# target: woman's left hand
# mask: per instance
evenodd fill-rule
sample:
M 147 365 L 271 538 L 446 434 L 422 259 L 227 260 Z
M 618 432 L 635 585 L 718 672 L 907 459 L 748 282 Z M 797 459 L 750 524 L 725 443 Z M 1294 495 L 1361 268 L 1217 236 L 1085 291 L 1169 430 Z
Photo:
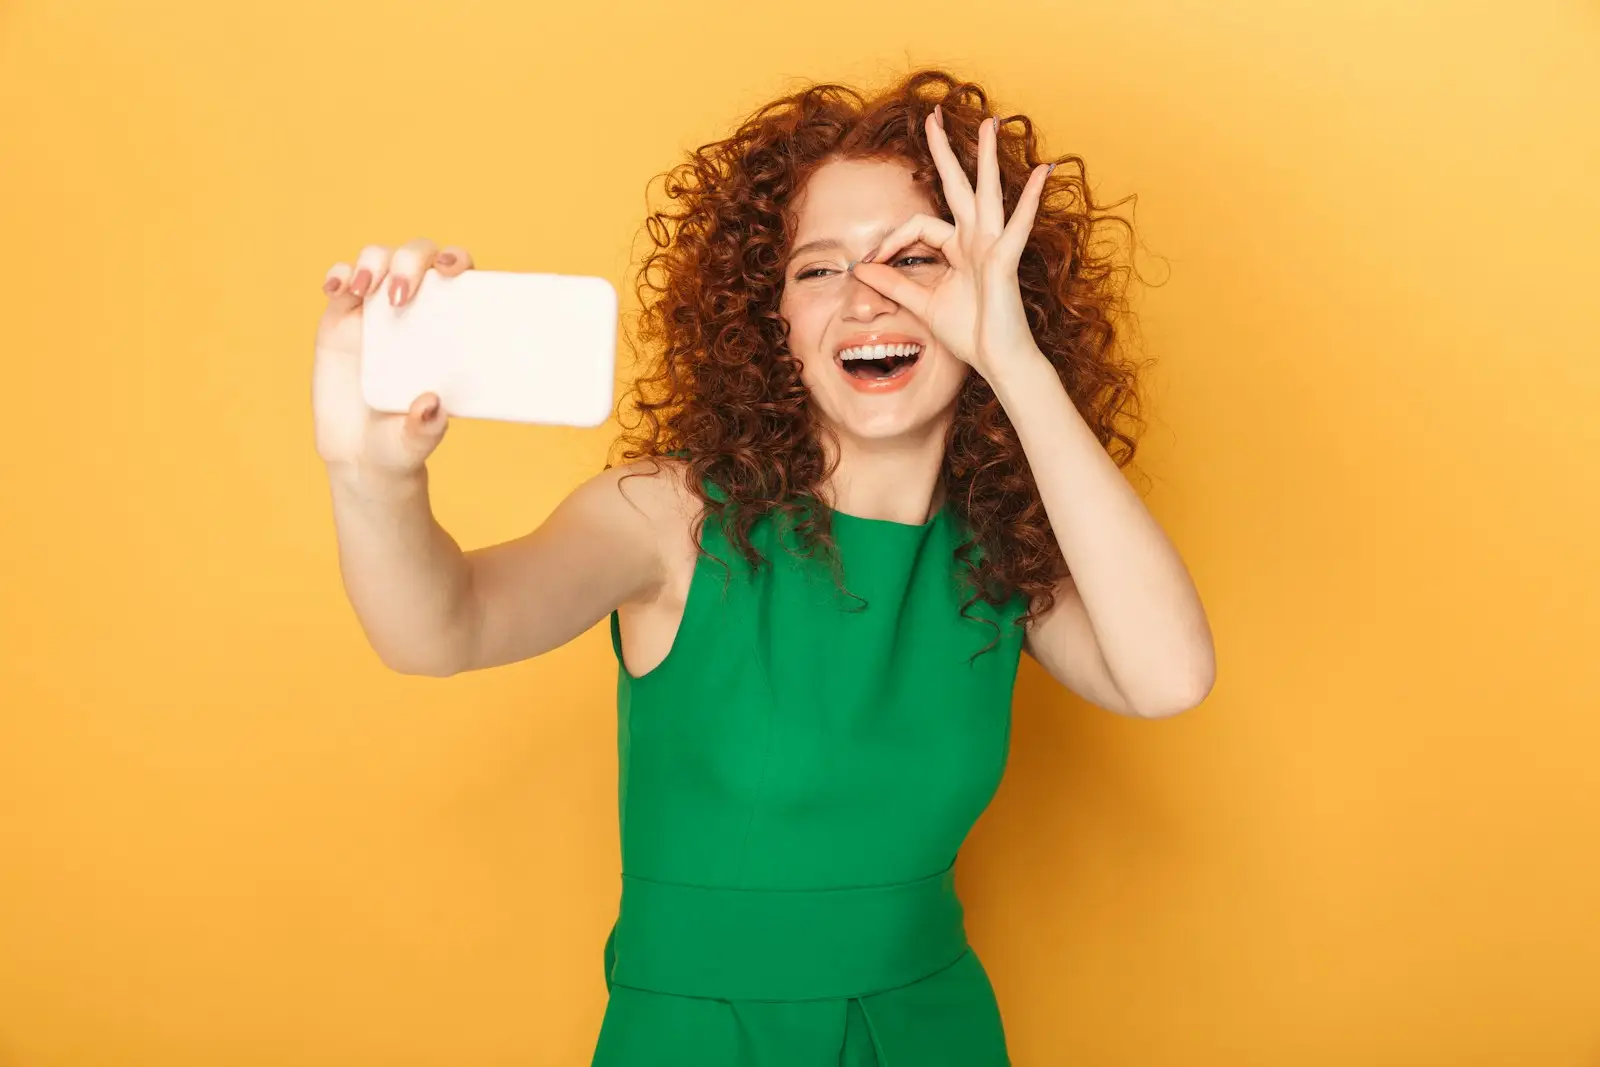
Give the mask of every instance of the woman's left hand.
M 997 119 L 988 119 L 980 126 L 977 186 L 974 190 L 950 146 L 938 109 L 926 119 L 927 138 L 955 224 L 927 214 L 918 214 L 887 236 L 867 258 L 853 267 L 860 280 L 913 313 L 927 325 L 936 340 L 990 381 L 997 362 L 1037 349 L 1023 307 L 1017 271 L 1051 167 L 1040 165 L 1029 177 L 1010 220 L 1005 220 L 997 155 Z M 919 240 L 940 250 L 949 267 L 933 284 L 919 284 L 888 264 L 899 251 Z

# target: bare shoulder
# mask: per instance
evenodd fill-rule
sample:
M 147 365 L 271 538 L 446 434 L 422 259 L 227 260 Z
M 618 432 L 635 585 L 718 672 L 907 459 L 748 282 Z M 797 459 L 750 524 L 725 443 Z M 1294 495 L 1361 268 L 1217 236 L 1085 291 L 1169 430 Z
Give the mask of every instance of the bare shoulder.
M 688 527 L 701 510 L 701 500 L 689 487 L 687 465 L 676 459 L 659 457 L 638 460 L 608 468 L 578 488 L 573 496 L 583 495 L 596 507 L 622 509 L 630 512 L 633 521 L 642 521 L 654 529 Z
M 605 469 L 578 487 L 561 507 L 580 514 L 583 529 L 606 531 L 601 540 L 626 539 L 629 556 L 641 548 L 653 562 L 654 579 L 635 596 L 626 597 L 627 602 L 642 604 L 673 601 L 683 594 L 695 566 L 697 550 L 693 531 L 704 501 L 690 487 L 687 464 L 667 456 L 637 460 Z
M 629 512 L 632 522 L 642 523 L 658 568 L 656 582 L 617 605 L 622 624 L 624 650 L 627 661 L 642 674 L 641 662 L 657 662 L 671 644 L 695 573 L 699 551 L 694 531 L 705 502 L 691 487 L 689 469 L 681 460 L 663 457 L 640 460 L 610 468 L 598 479 L 595 488 L 610 495 L 612 507 Z

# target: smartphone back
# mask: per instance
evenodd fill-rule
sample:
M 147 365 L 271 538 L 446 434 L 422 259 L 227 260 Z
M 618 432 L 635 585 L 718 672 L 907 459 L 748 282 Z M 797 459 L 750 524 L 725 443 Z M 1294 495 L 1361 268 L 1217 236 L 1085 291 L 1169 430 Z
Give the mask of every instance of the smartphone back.
M 414 296 L 398 309 L 388 303 L 386 289 L 368 298 L 363 311 L 362 388 L 367 404 L 379 412 L 404 413 L 421 393 L 436 393 L 450 417 L 589 427 L 600 425 L 613 413 L 618 297 L 607 279 L 585 276 L 469 270 L 452 277 L 428 270 Z

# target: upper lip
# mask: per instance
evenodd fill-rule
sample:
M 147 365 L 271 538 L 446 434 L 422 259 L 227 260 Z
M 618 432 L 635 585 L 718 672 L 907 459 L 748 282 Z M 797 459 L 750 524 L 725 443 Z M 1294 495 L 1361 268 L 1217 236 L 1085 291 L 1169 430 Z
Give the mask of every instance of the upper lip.
M 835 348 L 835 358 L 844 350 L 871 345 L 914 344 L 925 348 L 926 344 L 923 339 L 908 334 L 895 332 L 869 332 L 852 335 L 843 339 Z

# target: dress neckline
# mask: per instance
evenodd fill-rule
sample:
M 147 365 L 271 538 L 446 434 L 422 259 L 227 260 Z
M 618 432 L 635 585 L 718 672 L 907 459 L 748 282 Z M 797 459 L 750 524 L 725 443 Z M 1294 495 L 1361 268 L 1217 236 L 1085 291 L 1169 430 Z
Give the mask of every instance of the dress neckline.
M 947 498 L 923 523 L 906 523 L 895 520 L 864 517 L 851 514 L 823 505 L 833 523 L 864 528 L 877 528 L 910 532 L 923 532 L 935 525 L 948 512 L 949 502 Z

